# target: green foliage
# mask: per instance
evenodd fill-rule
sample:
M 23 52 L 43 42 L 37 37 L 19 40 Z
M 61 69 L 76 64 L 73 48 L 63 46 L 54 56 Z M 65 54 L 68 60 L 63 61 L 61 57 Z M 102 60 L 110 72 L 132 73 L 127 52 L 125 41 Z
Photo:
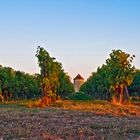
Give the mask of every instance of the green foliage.
M 87 94 L 89 94 L 98 99 L 110 99 L 115 92 L 117 87 L 123 87 L 126 91 L 127 93 L 127 86 L 128 86 L 132 83 L 135 71 L 135 69 L 132 65 L 133 58 L 135 57 L 134 55 L 132 56 L 120 50 L 113 50 L 110 56 L 111 57 L 106 60 L 106 64 L 102 66 L 103 67 L 97 69 L 97 72 L 92 74 L 88 80 L 84 83 L 80 90 L 86 93 Z M 118 88 L 117 91 L 119 92 Z
M 38 59 L 38 63 L 41 69 L 41 75 L 39 74 L 30 75 L 26 73 L 20 71 L 16 71 L 9 67 L 4 67 L 0 65 L 0 96 L 1 94 L 0 100 L 2 100 L 2 95 L 8 94 L 8 93 L 12 94 L 12 97 L 14 100 L 19 99 L 33 99 L 37 98 L 41 96 L 42 88 L 42 86 L 44 91 L 50 96 L 54 96 L 59 95 L 63 97 L 67 96 L 70 93 L 74 91 L 74 89 L 69 77 L 64 71 L 62 68 L 61 63 L 57 62 L 55 59 L 55 58 L 49 56 L 49 54 L 44 48 L 38 47 L 37 53 L 36 55 Z
M 120 50 L 113 50 L 111 54 L 110 53 L 110 58 L 106 60 L 106 64 L 108 68 L 108 72 L 109 74 L 108 79 L 110 87 L 110 90 L 112 90 L 114 94 L 113 97 L 114 102 L 120 102 L 121 104 L 124 103 L 128 103 L 129 101 L 129 96 L 127 87 L 132 83 L 135 71 L 135 67 L 133 65 L 132 67 L 132 62 L 135 56 L 130 56 L 130 54 L 128 54 Z
M 66 95 L 74 90 L 72 84 L 71 84 L 69 76 L 66 74 L 62 68 L 62 67 L 61 63 L 57 62 L 55 58 L 50 56 L 48 52 L 43 48 L 39 46 L 38 45 L 36 57 L 38 58 L 38 63 L 41 70 L 41 78 L 42 90 L 42 94 L 45 95 L 53 97 L 53 96 L 60 95 L 62 97 L 66 96 Z
M 106 100 L 104 99 L 110 100 L 111 97 L 109 96 L 111 96 L 109 90 L 109 84 L 107 79 L 107 75 L 108 73 L 106 71 L 106 66 L 104 65 L 100 68 L 98 68 L 96 73 L 92 73 L 92 74 L 82 86 L 81 85 L 80 91 L 84 92 L 89 95 L 90 95 L 95 98 L 97 99 Z
M 13 70 L 12 68 L 8 67 L 2 67 L 1 65 L 0 70 L 0 90 L 1 92 L 5 92 L 7 91 L 12 94 L 12 98 L 15 99 L 25 99 L 38 98 L 40 95 L 41 90 L 40 87 L 38 80 L 38 75 L 30 75 L 23 72 Z
M 58 89 L 57 88 L 57 93 L 61 98 L 65 99 L 66 98 L 74 92 L 74 87 L 72 83 L 71 82 L 70 77 L 66 74 L 68 73 L 66 73 L 63 71 L 62 71 L 59 78 L 60 85 Z
M 111 54 L 110 53 L 110 58 L 106 60 L 106 64 L 108 68 L 109 77 L 108 78 L 110 84 L 110 88 L 111 88 L 115 89 L 116 85 L 125 84 L 127 86 L 129 86 L 132 82 L 134 76 L 135 68 L 136 67 L 132 66 L 132 62 L 134 57 L 136 56 L 132 55 L 134 56 L 130 56 L 130 54 L 128 54 L 120 50 L 113 50 Z
M 51 58 L 48 52 L 43 48 L 39 46 L 38 45 L 36 57 L 38 58 L 38 62 L 41 72 L 41 79 L 42 89 L 43 95 L 52 96 L 54 96 L 56 94 L 56 90 L 59 86 L 59 77 L 61 70 L 61 64 L 54 60 L 56 59 L 52 57 Z
M 136 70 L 136 72 L 134 76 L 133 82 L 132 83 L 129 87 L 128 89 L 129 89 L 130 96 L 139 96 L 140 98 L 140 70 Z
M 85 92 L 76 92 L 78 93 L 73 93 L 69 98 L 72 100 L 85 100 L 83 101 L 93 100 L 93 97 L 89 95 L 84 93 Z

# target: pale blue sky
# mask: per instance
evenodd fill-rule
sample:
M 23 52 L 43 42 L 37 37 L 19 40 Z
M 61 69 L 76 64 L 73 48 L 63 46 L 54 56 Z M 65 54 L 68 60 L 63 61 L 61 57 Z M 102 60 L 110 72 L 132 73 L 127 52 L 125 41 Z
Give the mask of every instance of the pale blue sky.
M 134 62 L 135 68 L 140 68 L 140 0 L 0 0 L 0 63 L 4 66 L 10 66 L 17 70 L 21 70 L 26 72 L 31 73 L 39 72 L 39 70 L 35 56 L 37 46 L 39 45 L 47 49 L 51 55 L 57 58 L 57 60 L 61 62 L 66 72 L 73 78 L 79 73 L 86 78 L 92 73 L 90 72 L 96 71 L 97 67 L 102 65 L 104 63 L 112 49 L 122 49 L 126 52 L 137 55 Z

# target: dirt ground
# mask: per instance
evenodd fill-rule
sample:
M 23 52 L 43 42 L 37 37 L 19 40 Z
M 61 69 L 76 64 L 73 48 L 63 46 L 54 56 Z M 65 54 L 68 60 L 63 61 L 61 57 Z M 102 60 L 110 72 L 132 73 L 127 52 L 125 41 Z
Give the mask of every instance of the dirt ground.
M 64 103 L 60 102 L 54 105 L 57 107 L 37 108 L 29 108 L 25 106 L 17 104 L 0 104 L 0 140 L 140 140 L 140 114 L 139 116 L 140 106 L 135 106 L 131 107 L 131 112 L 127 107 L 123 107 L 113 106 L 109 104 L 103 103 L 80 103 L 70 102 Z

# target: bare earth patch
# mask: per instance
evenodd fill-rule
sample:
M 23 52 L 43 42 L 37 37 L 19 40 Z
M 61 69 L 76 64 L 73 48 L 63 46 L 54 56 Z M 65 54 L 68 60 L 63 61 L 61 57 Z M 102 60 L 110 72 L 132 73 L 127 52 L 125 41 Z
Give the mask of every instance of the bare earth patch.
M 62 102 L 62 101 L 52 105 L 56 107 L 38 108 L 28 108 L 20 104 L 0 104 L 0 140 L 140 140 L 140 114 L 139 116 L 140 106 L 115 106 L 105 102 L 74 102 L 68 101 Z

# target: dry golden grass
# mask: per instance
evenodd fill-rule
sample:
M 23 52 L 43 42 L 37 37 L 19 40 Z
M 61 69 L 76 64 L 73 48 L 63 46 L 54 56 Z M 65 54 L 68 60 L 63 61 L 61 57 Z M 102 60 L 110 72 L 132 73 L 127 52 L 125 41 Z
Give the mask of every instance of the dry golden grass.
M 106 101 L 72 101 L 66 100 L 68 101 L 60 101 L 62 100 L 58 101 L 52 106 L 59 107 L 60 107 L 64 109 L 71 110 L 87 111 L 97 113 L 95 114 L 106 115 L 114 115 L 118 116 L 123 115 L 135 115 L 140 116 L 140 106 L 138 105 L 131 104 L 127 105 L 116 105 Z

